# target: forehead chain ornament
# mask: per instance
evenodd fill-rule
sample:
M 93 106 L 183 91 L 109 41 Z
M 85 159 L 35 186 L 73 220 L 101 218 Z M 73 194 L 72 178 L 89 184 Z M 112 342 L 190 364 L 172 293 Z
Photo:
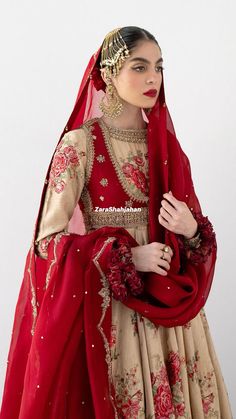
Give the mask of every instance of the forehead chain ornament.
M 100 66 L 101 68 L 105 66 L 110 74 L 114 76 L 118 75 L 121 67 L 126 58 L 130 56 L 130 54 L 126 44 L 122 37 L 120 33 L 121 28 L 117 28 L 107 34 L 103 42 L 101 55 L 101 59 Z

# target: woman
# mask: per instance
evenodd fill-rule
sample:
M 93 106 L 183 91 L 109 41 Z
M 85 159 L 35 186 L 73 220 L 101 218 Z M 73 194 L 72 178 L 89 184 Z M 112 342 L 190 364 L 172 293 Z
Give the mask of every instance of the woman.
M 16 311 L 1 413 L 1 419 L 120 418 L 232 418 L 227 393 L 215 353 L 203 308 L 211 287 L 216 257 L 216 241 L 211 223 L 202 213 L 194 191 L 188 159 L 180 147 L 165 103 L 162 54 L 156 39 L 146 30 L 135 27 L 117 28 L 106 36 L 101 47 L 91 58 L 84 75 L 74 109 L 56 147 L 46 179 L 32 245 L 27 258 L 24 277 Z

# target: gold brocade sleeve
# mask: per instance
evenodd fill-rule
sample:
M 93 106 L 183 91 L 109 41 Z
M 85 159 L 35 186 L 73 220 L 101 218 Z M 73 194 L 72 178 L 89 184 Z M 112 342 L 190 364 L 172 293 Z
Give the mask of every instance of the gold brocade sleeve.
M 42 258 L 47 258 L 47 249 L 51 236 L 55 233 L 67 230 L 69 221 L 73 214 L 74 209 L 80 197 L 84 185 L 85 175 L 85 170 L 87 157 L 86 134 L 82 127 L 68 132 L 63 137 L 59 143 L 54 154 L 50 171 L 48 186 L 40 217 L 38 233 L 36 239 L 38 253 Z

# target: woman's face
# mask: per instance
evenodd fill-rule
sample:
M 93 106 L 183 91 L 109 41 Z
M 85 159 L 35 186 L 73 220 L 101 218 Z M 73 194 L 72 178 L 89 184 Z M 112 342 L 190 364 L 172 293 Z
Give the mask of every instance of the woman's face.
M 142 108 L 150 108 L 154 106 L 159 94 L 162 81 L 162 64 L 163 60 L 161 56 L 161 51 L 157 44 L 154 41 L 144 40 L 138 42 L 136 48 L 132 50 L 129 57 L 125 60 L 121 68 L 118 76 L 111 78 L 114 85 L 120 97 L 123 101 L 135 106 Z M 146 96 L 144 93 L 150 90 L 156 90 L 155 96 Z

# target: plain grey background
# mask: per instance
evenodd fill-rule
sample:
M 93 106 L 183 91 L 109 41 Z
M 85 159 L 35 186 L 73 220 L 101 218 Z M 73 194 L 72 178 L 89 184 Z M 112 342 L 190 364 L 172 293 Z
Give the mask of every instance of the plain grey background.
M 37 3 L 28 0 L 1 2 L 0 18 L 1 52 L 0 102 L 1 110 L 1 226 L 0 339 L 0 391 L 3 386 L 7 356 L 15 306 L 22 278 L 26 254 L 30 245 L 44 178 L 54 148 L 72 110 L 82 76 L 90 57 L 98 48 L 107 32 L 117 27 L 131 25 L 144 27 L 155 35 L 161 46 L 164 60 L 164 74 L 166 99 L 175 127 L 177 136 L 190 159 L 195 186 L 204 214 L 208 216 L 214 225 L 218 241 L 218 257 L 213 285 L 206 307 L 206 312 L 216 350 L 230 397 L 234 413 L 236 413 L 236 403 L 234 392 L 236 385 L 235 354 L 236 350 L 234 317 L 235 285 L 235 271 L 232 267 L 235 260 L 235 182 L 235 118 L 236 100 L 235 77 L 236 72 L 235 21 L 235 1 L 152 0 L 148 2 L 138 1 L 96 2 L 43 0 Z

